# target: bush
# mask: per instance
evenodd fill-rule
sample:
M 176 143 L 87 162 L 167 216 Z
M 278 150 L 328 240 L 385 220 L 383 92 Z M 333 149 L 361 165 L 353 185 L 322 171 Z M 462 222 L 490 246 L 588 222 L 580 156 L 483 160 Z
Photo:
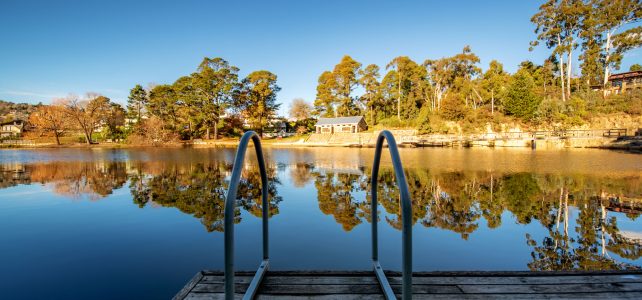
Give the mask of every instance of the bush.
M 449 96 L 444 99 L 442 103 L 441 111 L 440 112 L 442 116 L 448 120 L 458 121 L 464 119 L 470 111 L 470 108 L 466 106 L 462 99 L 458 97 L 453 95 L 454 96 Z
M 541 100 L 533 91 L 534 86 L 533 79 L 530 74 L 522 69 L 521 69 L 514 75 L 514 79 L 509 87 L 504 100 L 504 108 L 507 114 L 515 116 L 524 120 L 532 120 L 535 116 Z

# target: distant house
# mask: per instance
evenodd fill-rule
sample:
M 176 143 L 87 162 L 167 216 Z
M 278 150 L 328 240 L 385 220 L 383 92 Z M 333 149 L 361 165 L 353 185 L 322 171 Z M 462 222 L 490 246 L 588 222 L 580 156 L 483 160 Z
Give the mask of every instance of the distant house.
M 632 71 L 628 72 L 620 73 L 610 75 L 608 79 L 609 84 L 606 88 L 606 95 L 619 94 L 633 91 L 635 89 L 642 89 L 642 71 Z M 594 88 L 594 90 L 599 89 L 599 86 Z
M 4 138 L 9 137 L 17 137 L 21 135 L 23 131 L 25 123 L 24 121 L 20 120 L 14 120 L 8 122 L 0 123 L 0 137 Z
M 363 131 L 367 129 L 367 125 L 363 116 L 352 116 L 350 117 L 324 118 L 319 118 L 315 126 L 316 130 L 316 133 L 355 133 Z

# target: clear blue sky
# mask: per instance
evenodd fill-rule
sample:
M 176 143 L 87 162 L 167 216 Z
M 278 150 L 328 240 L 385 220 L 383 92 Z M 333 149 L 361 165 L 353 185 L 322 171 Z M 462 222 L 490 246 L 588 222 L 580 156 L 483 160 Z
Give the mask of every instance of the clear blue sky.
M 284 114 L 292 98 L 300 97 L 313 102 L 317 78 L 325 70 L 330 70 L 346 53 L 363 64 L 375 63 L 382 67 L 395 56 L 406 55 L 417 61 L 452 55 L 468 44 L 480 56 L 484 69 L 490 60 L 499 59 L 508 71 L 514 71 L 519 62 L 528 59 L 541 63 L 549 52 L 544 47 L 528 52 L 529 41 L 535 38 L 530 19 L 542 1 L 314 1 L 53 1 L 1 0 L 0 5 L 0 99 L 18 102 L 43 102 L 72 93 L 99 92 L 120 103 L 125 103 L 130 89 L 136 84 L 171 83 L 180 76 L 190 74 L 204 56 L 224 58 L 241 69 L 241 77 L 255 70 L 266 69 L 276 74 L 282 90 L 278 96 Z M 640 60 L 637 50 L 624 59 L 623 69 Z

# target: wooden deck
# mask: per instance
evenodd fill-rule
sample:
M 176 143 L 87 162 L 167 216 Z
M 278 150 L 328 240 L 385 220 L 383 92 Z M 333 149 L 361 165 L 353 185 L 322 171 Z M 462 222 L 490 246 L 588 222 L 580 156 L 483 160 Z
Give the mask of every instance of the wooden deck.
M 638 271 L 571 272 L 415 272 L 413 276 L 413 299 L 642 299 L 642 270 Z M 373 271 L 269 271 L 259 288 L 256 299 L 384 299 Z M 215 271 L 201 271 L 195 275 L 173 299 L 224 299 L 223 273 Z M 237 272 L 236 280 L 236 298 L 241 299 L 254 273 L 250 272 Z M 401 285 L 400 272 L 385 272 L 395 293 L 400 293 Z

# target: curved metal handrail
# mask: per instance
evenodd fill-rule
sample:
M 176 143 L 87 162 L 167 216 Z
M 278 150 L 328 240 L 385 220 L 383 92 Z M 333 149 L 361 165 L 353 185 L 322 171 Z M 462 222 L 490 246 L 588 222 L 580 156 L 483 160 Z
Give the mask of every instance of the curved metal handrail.
M 378 280 L 384 292 L 386 299 L 397 299 L 380 265 L 378 258 L 378 233 L 377 229 L 378 217 L 377 188 L 378 182 L 379 168 L 384 139 L 388 142 L 388 146 L 400 193 L 400 200 L 402 223 L 402 299 L 412 299 L 412 205 L 408 185 L 406 180 L 397 145 L 395 140 L 391 132 L 384 130 L 378 136 L 377 141 L 371 179 L 371 189 L 372 207 L 371 212 L 372 234 L 372 257 L 374 269 Z
M 237 192 L 246 152 L 249 141 L 252 140 L 256 150 L 256 154 L 259 166 L 261 179 L 262 195 L 262 227 L 263 249 L 263 259 L 243 298 L 252 300 L 262 279 L 269 266 L 268 239 L 268 214 L 269 210 L 267 173 L 259 136 L 255 131 L 248 131 L 241 137 L 235 158 L 224 210 L 225 269 L 224 271 L 225 281 L 225 298 L 228 300 L 234 300 L 234 222 Z

